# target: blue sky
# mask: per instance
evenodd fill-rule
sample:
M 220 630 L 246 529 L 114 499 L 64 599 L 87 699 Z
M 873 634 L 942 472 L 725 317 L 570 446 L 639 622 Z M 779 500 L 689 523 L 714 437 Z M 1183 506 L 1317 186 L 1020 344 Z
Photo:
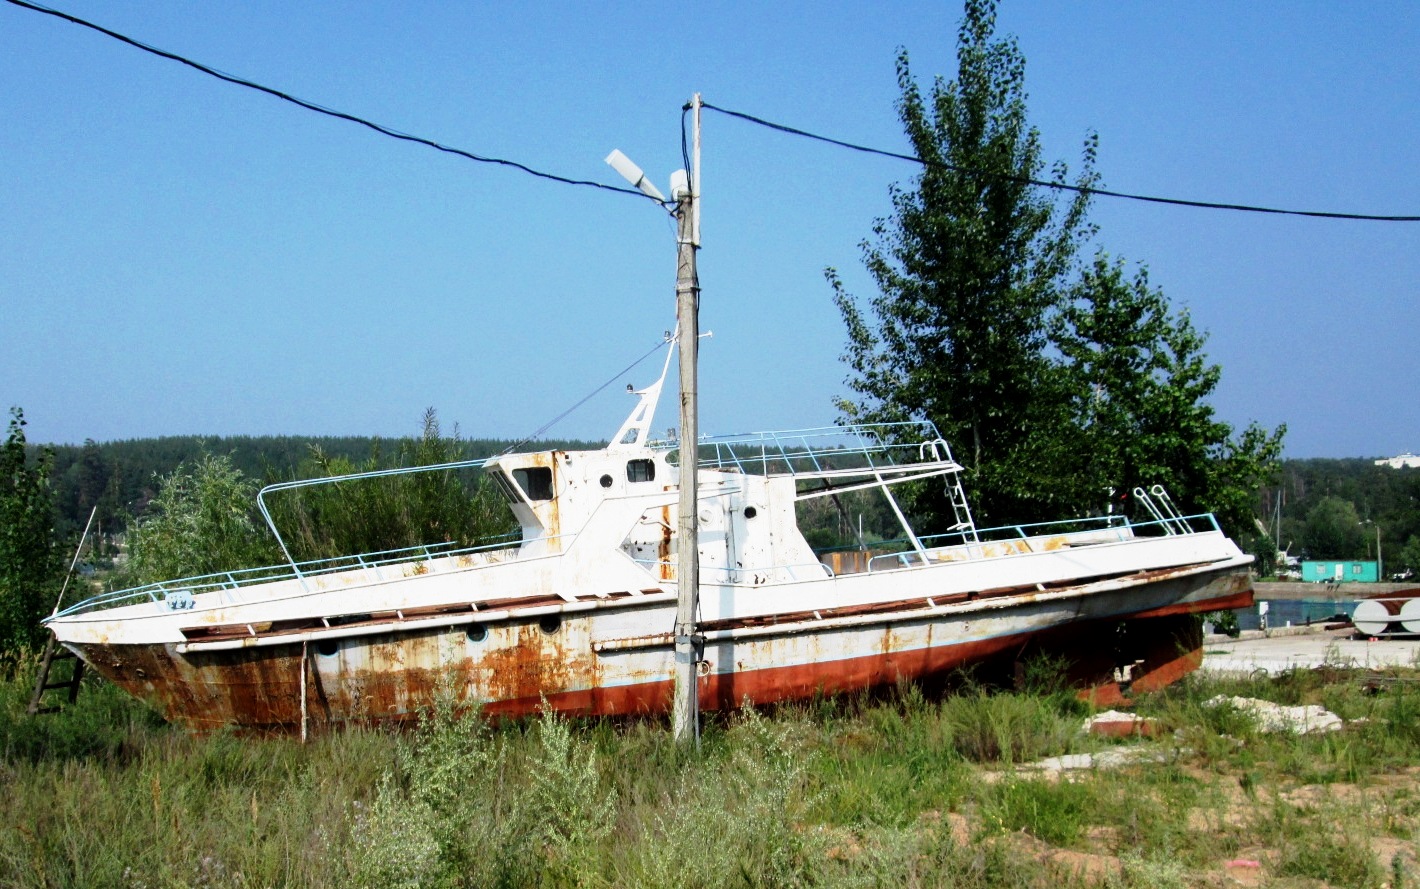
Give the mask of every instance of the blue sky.
M 402 143 L 218 81 L 54 18 L 0 3 L 0 401 L 25 408 L 31 441 L 78 442 L 173 434 L 413 434 L 427 405 L 466 436 L 516 438 L 537 429 L 651 347 L 673 323 L 674 249 L 672 224 L 648 201 L 551 183 Z M 573 177 L 620 183 L 601 158 L 620 147 L 663 185 L 680 163 L 679 109 L 689 96 L 846 140 L 903 150 L 892 60 L 904 45 L 920 78 L 954 74 L 958 6 L 952 3 L 628 3 L 605 9 L 582 3 L 71 3 L 58 8 L 225 71 L 431 139 Z M 1030 110 L 1049 158 L 1076 162 L 1087 131 L 1100 133 L 1099 171 L 1110 189 L 1197 199 L 1362 213 L 1420 215 L 1420 8 L 1411 3 L 1003 3 L 998 24 L 1026 53 Z M 1149 267 L 1152 279 L 1210 335 L 1208 354 L 1224 368 L 1215 407 L 1233 425 L 1288 423 L 1288 456 L 1379 456 L 1420 449 L 1419 224 L 1318 221 L 1155 206 L 1100 198 L 1093 211 L 1102 250 Z M 835 266 L 858 295 L 871 293 L 857 246 L 888 207 L 887 186 L 913 176 L 911 166 L 785 137 L 707 111 L 704 130 L 702 290 L 702 430 L 724 432 L 831 424 L 844 379 L 842 328 L 821 271 Z M 660 366 L 653 358 L 552 429 L 556 437 L 608 437 L 633 405 L 624 383 L 647 384 Z M 655 426 L 675 424 L 670 398 Z

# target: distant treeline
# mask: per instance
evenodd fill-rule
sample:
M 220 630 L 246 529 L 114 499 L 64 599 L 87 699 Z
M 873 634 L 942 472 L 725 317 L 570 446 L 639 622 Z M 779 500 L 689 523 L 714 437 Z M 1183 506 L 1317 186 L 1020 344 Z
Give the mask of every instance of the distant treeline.
M 93 506 L 98 505 L 97 520 L 106 534 L 122 531 L 132 519 L 143 516 L 163 477 L 206 454 L 224 455 L 247 477 L 266 482 L 321 474 L 313 459 L 316 453 L 360 466 L 370 461 L 390 466 L 415 438 L 383 438 L 364 436 L 169 436 L 98 443 L 52 446 L 58 531 L 63 539 L 76 537 Z M 1411 568 L 1420 577 L 1420 469 L 1400 469 L 1375 465 L 1371 459 L 1309 459 L 1284 461 L 1278 482 L 1258 492 L 1258 516 L 1269 538 L 1293 556 L 1327 559 L 1376 558 L 1378 527 L 1387 575 Z M 455 439 L 455 445 L 465 460 L 500 454 L 514 443 L 498 439 Z M 538 448 L 592 449 L 604 443 L 569 440 L 548 440 L 533 445 Z M 819 545 L 848 542 L 851 537 L 846 525 Z M 832 516 L 812 525 L 833 525 Z M 1272 566 L 1263 564 L 1263 573 L 1270 573 Z M 1252 548 L 1262 556 L 1265 547 Z
M 1387 575 L 1410 569 L 1420 575 L 1420 469 L 1377 466 L 1371 459 L 1310 459 L 1284 461 L 1279 483 L 1260 492 L 1259 513 L 1270 537 L 1292 556 L 1317 559 L 1376 559 L 1378 542 Z
M 87 441 L 82 445 L 39 445 L 54 452 L 54 484 L 58 529 L 63 539 L 77 535 L 95 505 L 99 506 L 96 519 L 107 534 L 122 530 L 132 518 L 141 517 L 158 489 L 158 482 L 185 462 L 192 462 L 204 454 L 229 456 L 232 465 L 246 476 L 266 482 L 293 478 L 307 473 L 315 474 L 313 458 L 317 450 L 328 458 L 343 459 L 360 466 L 373 457 L 380 463 L 392 462 L 415 438 L 383 438 L 364 436 L 167 436 L 106 442 Z M 455 442 L 464 459 L 477 459 L 495 455 L 507 450 L 513 441 L 494 439 L 459 439 Z M 532 448 L 592 449 L 604 443 L 571 440 L 539 440 Z

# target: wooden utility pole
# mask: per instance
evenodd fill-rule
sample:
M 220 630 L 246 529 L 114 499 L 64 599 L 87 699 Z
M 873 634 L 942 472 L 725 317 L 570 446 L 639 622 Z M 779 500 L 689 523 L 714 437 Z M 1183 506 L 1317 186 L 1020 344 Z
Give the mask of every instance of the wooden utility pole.
M 698 319 L 699 287 L 696 259 L 699 237 L 698 214 L 701 98 L 697 93 L 691 100 L 694 154 L 685 189 L 671 196 L 678 201 L 676 213 L 678 225 L 677 304 L 680 404 L 679 492 L 677 585 L 678 601 L 675 635 L 673 737 L 679 742 L 698 740 L 698 667 L 703 655 L 703 640 L 695 632 L 699 587 L 698 517 Z

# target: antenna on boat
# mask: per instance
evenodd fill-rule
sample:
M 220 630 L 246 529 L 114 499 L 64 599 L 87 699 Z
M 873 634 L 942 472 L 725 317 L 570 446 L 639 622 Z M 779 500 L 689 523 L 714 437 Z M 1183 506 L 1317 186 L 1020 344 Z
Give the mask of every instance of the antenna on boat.
M 703 656 L 704 639 L 694 632 L 699 590 L 698 503 L 698 318 L 699 288 L 696 254 L 699 244 L 701 95 L 697 92 L 684 108 L 692 112 L 693 137 L 689 171 L 681 170 L 672 176 L 671 188 L 677 227 L 677 328 L 680 399 L 678 546 L 677 576 L 678 604 L 674 635 L 675 642 L 673 732 L 676 741 L 699 740 L 697 671 Z M 653 198 L 660 199 L 658 191 L 646 180 L 643 171 L 617 149 L 606 159 L 628 182 Z

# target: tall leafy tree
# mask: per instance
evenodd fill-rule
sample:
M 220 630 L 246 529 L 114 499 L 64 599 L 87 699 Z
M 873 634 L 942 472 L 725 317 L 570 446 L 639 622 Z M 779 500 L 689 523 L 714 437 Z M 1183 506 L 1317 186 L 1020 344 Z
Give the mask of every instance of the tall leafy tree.
M 1087 196 L 1081 193 L 1062 206 L 1027 182 L 1044 172 L 1038 133 L 1027 122 L 1023 56 L 1013 40 L 994 38 L 994 1 L 968 0 L 959 35 L 957 81 L 936 80 L 925 95 L 911 72 L 907 52 L 898 54 L 899 116 L 924 170 L 911 188 L 892 187 L 893 216 L 875 221 L 872 239 L 863 244 L 865 263 L 879 290 L 866 308 L 846 292 L 834 271 L 827 272 L 850 337 L 845 359 L 852 371 L 848 384 L 857 396 L 838 403 L 845 419 L 856 422 L 934 420 L 966 468 L 980 517 L 1001 523 L 1039 516 L 1042 506 L 1060 504 L 1054 469 L 1067 456 L 1055 431 L 1063 421 L 1064 379 L 1047 352 L 1049 319 L 1064 299 L 1079 246 L 1092 232 L 1086 220 Z M 1081 186 L 1093 183 L 1094 139 L 1086 142 Z M 928 494 L 917 506 L 925 513 L 944 512 L 945 500 Z M 1062 163 L 1051 174 L 1062 181 L 1069 174 Z
M 1363 531 L 1360 517 L 1353 503 L 1336 496 L 1328 496 L 1321 499 L 1307 514 L 1303 537 L 1303 544 L 1307 557 L 1314 559 L 1352 559 L 1361 557 L 1366 551 L 1366 537 Z
M 58 589 L 61 559 L 53 534 L 54 502 L 50 481 L 52 454 L 41 450 L 33 461 L 27 453 L 23 412 L 18 407 L 12 408 L 6 439 L 0 449 L 0 661 L 10 661 L 43 638 L 40 621 L 47 612 Z
M 1254 424 L 1235 438 L 1232 427 L 1218 418 L 1209 400 L 1221 378 L 1221 368 L 1207 360 L 1203 347 L 1207 338 L 1194 327 L 1186 311 L 1175 312 L 1162 291 L 1151 286 L 1145 268 L 1128 277 L 1123 263 L 1100 253 L 1081 275 L 1056 323 L 1053 339 L 1064 360 L 1072 409 L 1071 428 L 1080 456 L 1070 481 L 1079 507 L 1096 511 L 1108 496 L 1123 503 L 1136 488 L 1162 484 L 1178 502 L 1216 511 L 1233 533 L 1248 533 L 1259 489 L 1275 471 L 1284 428 L 1269 433 Z
M 838 402 L 844 419 L 861 423 L 931 419 L 953 445 L 966 470 L 979 521 L 992 524 L 1036 520 L 1062 511 L 1093 512 L 1114 507 L 1107 501 L 1142 484 L 1165 483 L 1182 506 L 1218 511 L 1234 532 L 1249 530 L 1258 488 L 1275 469 L 1283 428 L 1270 433 L 1254 425 L 1236 437 L 1208 403 L 1221 374 L 1203 352 L 1205 337 L 1139 272 L 1129 279 L 1121 263 L 1099 254 L 1091 265 L 1080 263 L 1081 248 L 1097 233 L 1087 219 L 1088 189 L 1096 184 L 1096 137 L 1086 139 L 1078 191 L 1065 200 L 1028 181 L 1043 178 L 1038 134 L 1027 122 L 1023 57 L 1013 39 L 995 37 L 995 0 L 967 0 L 959 34 L 957 79 L 937 79 L 925 95 L 911 73 L 906 52 L 898 54 L 899 115 L 924 170 L 910 188 L 892 188 L 893 215 L 875 222 L 872 238 L 863 244 L 865 263 L 879 290 L 865 308 L 847 292 L 834 271 L 827 273 L 848 332 L 849 398 Z M 925 490 L 915 506 L 928 517 L 945 513 L 945 496 Z M 1049 174 L 1055 182 L 1067 181 L 1068 169 L 1058 162 Z

